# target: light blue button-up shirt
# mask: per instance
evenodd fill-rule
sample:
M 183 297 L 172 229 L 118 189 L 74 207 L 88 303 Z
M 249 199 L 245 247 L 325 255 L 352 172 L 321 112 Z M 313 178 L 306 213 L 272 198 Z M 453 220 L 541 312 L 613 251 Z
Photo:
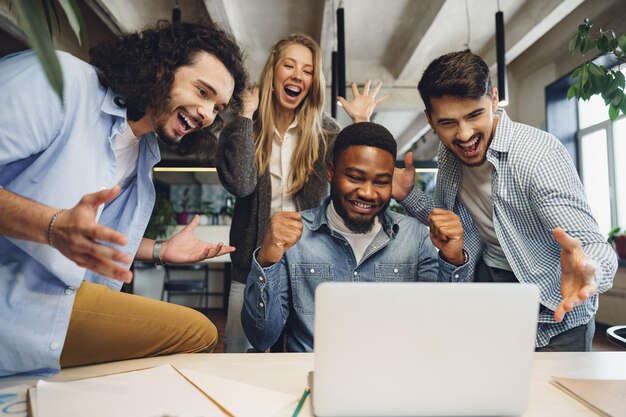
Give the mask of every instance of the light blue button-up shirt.
M 314 308 L 315 290 L 320 283 L 328 281 L 369 282 L 409 282 L 423 281 L 462 282 L 468 279 L 468 262 L 460 266 L 455 266 L 443 260 L 430 240 L 428 229 L 412 218 L 386 210 L 381 216 L 382 228 L 367 248 L 361 260 L 357 262 L 351 247 L 347 240 L 339 233 L 329 228 L 325 211 L 331 199 L 327 198 L 322 206 L 302 212 L 303 231 L 301 239 L 285 253 L 280 261 L 263 269 L 256 260 L 257 249 L 254 255 L 244 294 L 244 304 L 242 312 L 242 324 L 250 343 L 258 350 L 264 350 L 274 344 L 286 326 L 288 351 L 313 351 Z
M 64 105 L 49 85 L 35 54 L 28 51 L 4 57 L 0 62 L 0 93 L 2 109 L 0 113 L 0 186 L 16 194 L 56 208 L 72 208 L 86 194 L 112 187 L 116 168 L 116 160 L 112 147 L 113 138 L 124 131 L 127 124 L 126 109 L 115 104 L 115 93 L 101 85 L 92 66 L 66 53 L 57 52 L 64 75 Z M 25 372 L 51 373 L 57 371 L 76 291 L 84 279 L 119 290 L 121 283 L 81 268 L 53 248 L 42 244 L 0 236 L 0 376 Z M 98 210 L 98 223 L 126 234 L 129 240 L 128 245 L 118 248 L 134 258 L 154 206 L 155 192 L 149 173 L 160 157 L 156 135 L 148 134 L 140 138 L 137 176 L 127 184 L 118 197 Z

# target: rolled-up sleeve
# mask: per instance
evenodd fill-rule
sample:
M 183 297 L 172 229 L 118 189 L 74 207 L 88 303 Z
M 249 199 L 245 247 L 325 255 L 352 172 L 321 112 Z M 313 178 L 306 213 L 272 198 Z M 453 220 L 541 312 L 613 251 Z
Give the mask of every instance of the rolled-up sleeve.
M 288 269 L 284 255 L 281 261 L 265 268 L 261 267 L 256 259 L 258 248 L 253 255 L 251 268 L 244 293 L 244 303 L 241 315 L 242 324 L 246 335 L 251 344 L 256 350 L 263 351 L 272 346 L 279 338 L 287 321 L 289 314 L 289 307 L 290 299 Z

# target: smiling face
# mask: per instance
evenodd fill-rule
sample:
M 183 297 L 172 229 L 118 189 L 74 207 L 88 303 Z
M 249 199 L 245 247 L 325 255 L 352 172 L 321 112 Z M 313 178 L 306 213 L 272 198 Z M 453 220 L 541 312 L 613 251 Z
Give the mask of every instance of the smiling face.
M 327 171 L 327 178 L 331 185 L 331 197 L 335 209 L 350 230 L 355 233 L 366 233 L 372 229 L 375 217 L 387 207 L 391 197 L 392 181 L 395 164 L 392 154 L 385 150 L 374 147 L 357 145 L 359 146 L 350 146 L 341 152 L 334 163 L 329 163 Z
M 497 121 L 494 116 L 497 109 L 498 99 L 498 93 L 494 88 L 492 97 L 485 95 L 477 100 L 444 95 L 442 98 L 430 98 L 431 112 L 426 114 L 430 124 L 443 144 L 464 164 L 468 166 L 480 166 L 486 161 L 486 153 L 494 134 Z
M 274 67 L 273 85 L 275 101 L 278 110 L 292 112 L 296 110 L 308 94 L 312 83 L 314 67 L 313 64 L 313 55 L 310 49 L 300 44 L 290 44 L 284 48 Z
M 152 115 L 152 124 L 160 139 L 169 144 L 177 144 L 183 136 L 195 130 L 210 126 L 214 121 L 218 113 L 226 107 L 232 96 L 234 88 L 234 79 L 222 62 L 213 55 L 206 52 L 198 52 L 194 58 L 191 65 L 180 67 L 175 73 L 167 104 L 156 115 Z

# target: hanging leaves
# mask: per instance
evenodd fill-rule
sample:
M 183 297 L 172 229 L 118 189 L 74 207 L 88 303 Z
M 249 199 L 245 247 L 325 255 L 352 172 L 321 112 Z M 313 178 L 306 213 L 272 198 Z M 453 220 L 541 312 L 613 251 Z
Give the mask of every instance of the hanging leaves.
M 618 69 L 610 69 L 592 62 L 586 62 L 574 71 L 571 76 L 573 82 L 567 92 L 567 99 L 574 98 L 588 100 L 595 95 L 601 95 L 608 108 L 609 118 L 614 121 L 621 113 L 626 114 L 626 95 L 624 91 L 625 81 L 624 74 Z M 584 55 L 595 49 L 604 55 L 612 55 L 621 63 L 626 62 L 626 34 L 623 34 L 618 38 L 613 30 L 600 30 L 592 32 L 593 24 L 591 20 L 585 19 L 583 23 L 578 26 L 576 33 L 569 42 L 568 47 L 570 52 Z

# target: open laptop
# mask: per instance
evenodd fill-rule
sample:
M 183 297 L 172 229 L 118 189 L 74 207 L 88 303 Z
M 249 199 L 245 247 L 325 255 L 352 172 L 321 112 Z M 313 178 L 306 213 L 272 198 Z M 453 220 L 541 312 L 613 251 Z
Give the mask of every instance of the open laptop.
M 527 405 L 530 376 L 539 307 L 539 290 L 535 285 L 482 283 L 462 284 L 440 283 L 323 283 L 316 289 L 315 310 L 315 361 L 312 388 L 313 411 L 317 417 L 414 416 L 505 416 L 522 414 Z

